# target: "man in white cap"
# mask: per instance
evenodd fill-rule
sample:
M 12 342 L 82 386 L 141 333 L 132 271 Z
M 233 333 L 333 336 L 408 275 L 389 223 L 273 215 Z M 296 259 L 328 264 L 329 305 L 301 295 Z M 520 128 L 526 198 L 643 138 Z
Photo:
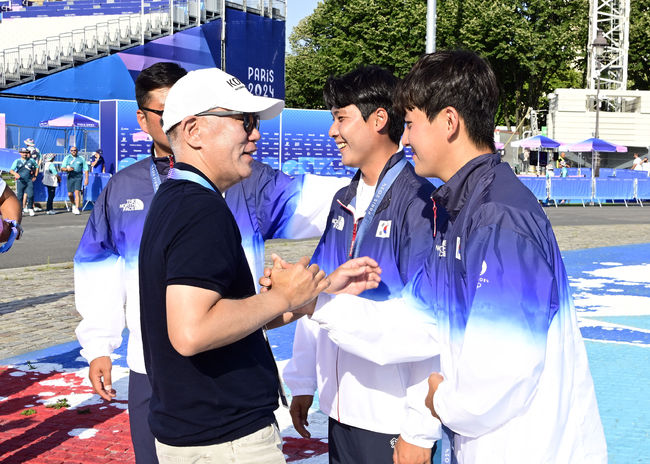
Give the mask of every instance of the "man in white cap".
M 238 79 L 215 68 L 192 71 L 177 81 L 167 95 L 162 121 L 177 162 L 154 197 L 144 226 L 139 257 L 140 307 L 145 366 L 152 388 L 148 423 L 156 440 L 156 451 L 160 462 L 191 462 L 208 457 L 215 462 L 260 463 L 284 463 L 281 440 L 274 417 L 280 385 L 276 366 L 262 327 L 286 311 L 291 311 L 311 300 L 329 285 L 318 265 L 307 266 L 307 259 L 278 275 L 271 291 L 256 295 L 254 282 L 241 243 L 240 231 L 222 195 L 224 191 L 251 174 L 252 154 L 260 137 L 258 119 L 271 119 L 283 109 L 283 101 L 251 95 Z

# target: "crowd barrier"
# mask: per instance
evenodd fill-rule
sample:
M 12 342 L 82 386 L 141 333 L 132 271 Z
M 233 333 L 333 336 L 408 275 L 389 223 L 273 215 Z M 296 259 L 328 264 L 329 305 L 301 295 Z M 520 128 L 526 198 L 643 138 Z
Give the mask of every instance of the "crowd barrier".
M 88 202 L 95 202 L 103 189 L 107 184 L 111 176 L 110 174 L 102 173 L 90 173 L 88 185 L 85 188 L 83 200 L 85 205 Z M 67 187 L 67 172 L 60 172 L 61 181 L 55 192 L 54 201 L 60 202 L 68 200 Z M 39 202 L 46 202 L 47 198 L 47 189 L 42 183 L 42 174 L 39 175 L 34 183 L 34 201 Z
M 627 201 L 635 201 L 643 207 L 643 201 L 650 201 L 650 178 L 646 176 L 633 178 L 599 177 L 594 179 L 583 177 L 528 177 L 522 176 L 518 178 L 535 196 L 541 202 L 551 201 L 557 206 L 558 202 L 579 201 L 585 206 L 585 202 L 596 202 L 602 207 L 602 202 L 611 201 L 623 201 L 627 207 Z

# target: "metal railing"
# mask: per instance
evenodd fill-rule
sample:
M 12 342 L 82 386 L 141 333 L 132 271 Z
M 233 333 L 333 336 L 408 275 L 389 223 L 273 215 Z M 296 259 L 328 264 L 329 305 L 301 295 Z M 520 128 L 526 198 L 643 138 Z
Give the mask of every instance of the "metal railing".
M 42 39 L 26 44 L 0 51 L 0 90 L 34 80 L 45 75 L 147 42 L 221 17 L 222 0 L 172 0 L 171 7 L 168 5 L 157 8 L 147 8 L 144 14 L 140 13 L 131 14 Z M 226 2 L 227 6 L 273 18 L 284 19 L 286 14 L 286 0 L 239 0 Z

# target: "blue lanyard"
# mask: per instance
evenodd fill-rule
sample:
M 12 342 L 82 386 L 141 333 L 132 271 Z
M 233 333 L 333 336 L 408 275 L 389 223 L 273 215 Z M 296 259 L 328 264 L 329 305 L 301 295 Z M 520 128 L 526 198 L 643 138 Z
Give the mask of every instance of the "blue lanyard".
M 168 179 L 185 180 L 197 183 L 206 188 L 216 193 L 215 188 L 205 179 L 201 176 L 193 172 L 189 171 L 182 170 L 177 168 L 170 168 L 168 175 Z
M 151 160 L 150 171 L 150 175 L 153 187 L 154 193 L 157 192 L 157 191 L 160 186 L 162 182 L 162 181 L 155 165 L 155 163 L 152 158 Z
M 369 206 L 358 230 L 357 235 L 351 255 L 354 259 L 358 257 L 361 243 L 367 231 L 372 223 L 378 208 L 389 189 L 399 174 L 405 166 L 407 162 L 406 158 L 403 157 L 401 160 L 388 170 L 379 186 L 376 190 L 372 200 Z

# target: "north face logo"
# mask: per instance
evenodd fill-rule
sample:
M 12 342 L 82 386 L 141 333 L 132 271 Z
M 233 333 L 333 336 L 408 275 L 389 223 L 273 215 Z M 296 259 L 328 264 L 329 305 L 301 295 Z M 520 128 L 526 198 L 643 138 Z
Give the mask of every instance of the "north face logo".
M 144 204 L 142 200 L 135 198 L 137 199 L 127 199 L 125 203 L 119 205 L 120 209 L 124 212 L 131 211 L 139 211 L 144 210 Z
M 334 229 L 341 231 L 343 230 L 344 226 L 344 219 L 342 216 L 338 216 L 338 218 L 333 219 L 332 222 Z

